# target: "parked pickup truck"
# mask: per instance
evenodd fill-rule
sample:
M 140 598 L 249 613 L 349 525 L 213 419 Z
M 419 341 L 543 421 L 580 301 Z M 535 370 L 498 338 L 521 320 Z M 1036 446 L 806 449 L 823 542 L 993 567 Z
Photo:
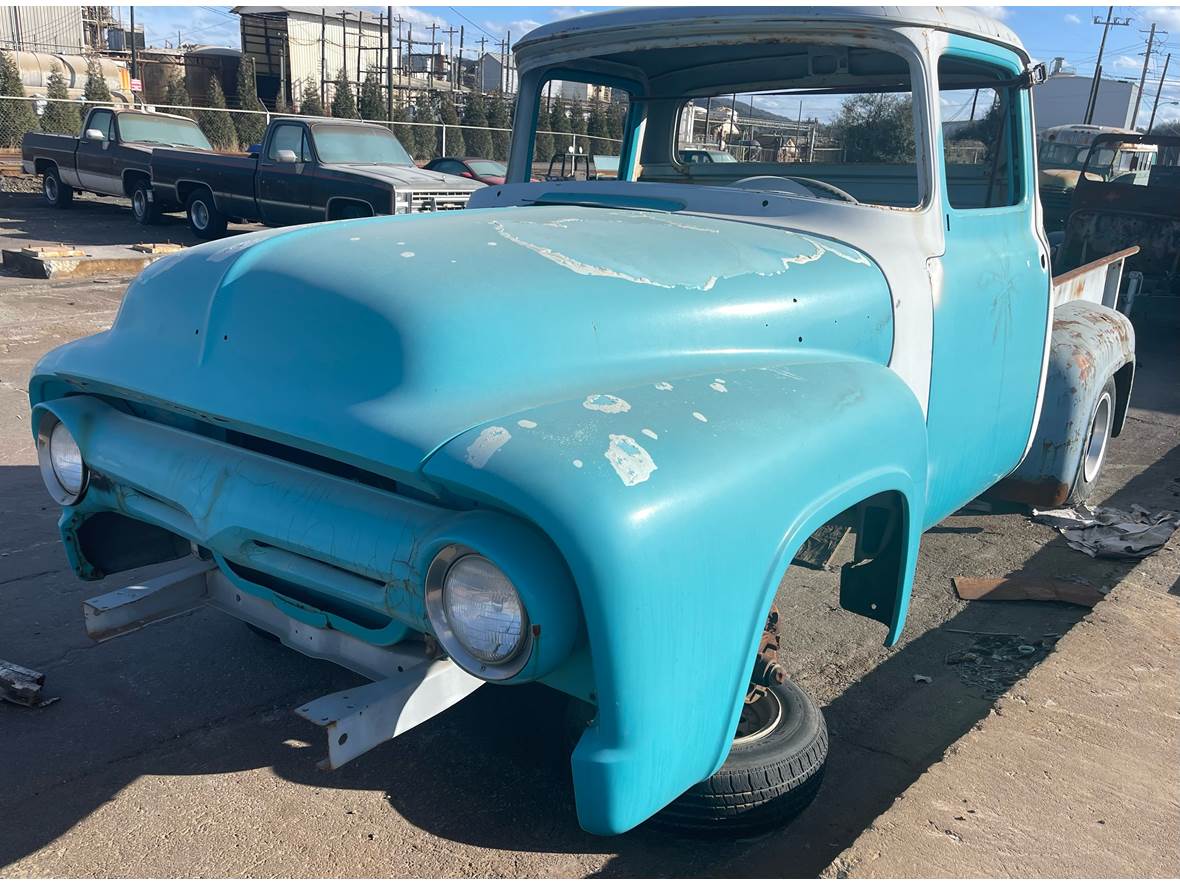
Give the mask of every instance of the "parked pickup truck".
M 135 220 L 145 224 L 153 222 L 159 216 L 152 199 L 150 164 L 153 152 L 161 147 L 184 147 L 194 151 L 212 151 L 212 146 L 197 124 L 188 118 L 134 109 L 100 107 L 91 109 L 86 116 L 80 137 L 29 132 L 22 138 L 22 162 L 24 173 L 41 175 L 43 196 L 55 208 L 69 208 L 75 191 L 130 197 Z
M 442 711 L 482 685 L 540 682 L 571 698 L 572 774 L 579 822 L 594 834 L 621 833 L 658 814 L 669 826 L 737 833 L 774 826 L 799 811 L 818 791 L 829 741 L 820 707 L 790 680 L 777 652 L 807 653 L 778 619 L 774 598 L 799 592 L 786 569 L 809 536 L 833 522 L 853 526 L 856 552 L 840 572 L 839 605 L 880 625 L 886 645 L 901 637 L 923 532 L 1006 478 L 1022 498 L 1048 504 L 1085 499 L 1100 475 L 1108 440 L 1122 430 L 1134 374 L 1134 332 L 1116 307 L 1120 256 L 1089 264 L 1055 285 L 1040 214 L 1031 90 L 1043 75 L 1010 29 L 967 8 L 657 8 L 600 12 L 540 27 L 516 45 L 519 91 L 507 184 L 475 192 L 467 212 L 356 220 L 286 232 L 259 232 L 160 259 L 131 283 L 113 329 L 51 351 L 28 385 L 42 478 L 62 509 L 61 535 L 74 570 L 86 581 L 149 563 L 184 559 L 172 576 L 88 602 L 89 632 L 105 637 L 204 603 L 228 612 L 297 650 L 350 667 L 373 683 L 305 703 L 296 712 L 326 729 L 334 767 Z M 686 163 L 675 150 L 682 120 L 713 99 L 853 122 L 869 108 L 887 152 L 861 138 L 813 163 Z M 552 78 L 608 87 L 629 104 L 616 180 L 530 182 L 538 105 Z M 941 113 L 973 101 L 997 125 L 976 127 L 969 149 L 951 144 Z
M 270 123 L 261 146 L 248 157 L 177 150 L 157 151 L 150 168 L 156 201 L 164 207 L 185 207 L 193 233 L 205 239 L 223 236 L 228 220 L 256 221 L 275 226 L 339 219 L 464 208 L 472 192 L 485 185 L 467 178 L 418 168 L 394 135 L 382 126 L 349 121 L 279 118 Z

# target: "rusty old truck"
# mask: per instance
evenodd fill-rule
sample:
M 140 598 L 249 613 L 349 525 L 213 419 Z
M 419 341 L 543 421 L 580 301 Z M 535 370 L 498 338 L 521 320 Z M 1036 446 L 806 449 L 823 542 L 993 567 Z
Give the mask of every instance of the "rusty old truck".
M 1038 198 L 1032 91 L 1043 76 L 1011 29 L 966 8 L 637 8 L 588 15 L 537 28 L 515 47 L 520 79 L 507 183 L 477 190 L 465 212 L 370 218 L 260 232 L 199 246 L 151 265 L 129 287 L 112 329 L 47 353 L 29 383 L 32 431 L 69 560 L 82 580 L 176 559 L 176 571 L 86 604 L 87 629 L 105 638 L 199 605 L 214 605 L 301 652 L 351 668 L 372 683 L 305 703 L 296 712 L 325 728 L 334 767 L 434 716 L 483 685 L 540 682 L 571 699 L 571 773 L 580 825 L 597 834 L 621 833 L 655 816 L 677 828 L 737 833 L 777 825 L 816 796 L 829 746 L 821 708 L 787 674 L 777 652 L 797 640 L 776 616 L 775 595 L 795 593 L 787 566 L 805 540 L 834 520 L 854 526 L 856 550 L 840 571 L 839 605 L 879 624 L 886 645 L 901 638 L 923 532 L 989 489 L 1047 505 L 1085 499 L 1099 477 L 1109 439 L 1122 430 L 1134 374 L 1134 335 L 1117 302 L 1123 255 L 1099 259 L 1054 282 Z M 553 81 L 581 83 L 628 108 L 614 179 L 530 182 L 540 113 Z M 741 162 L 685 163 L 686 146 L 742 141 Z

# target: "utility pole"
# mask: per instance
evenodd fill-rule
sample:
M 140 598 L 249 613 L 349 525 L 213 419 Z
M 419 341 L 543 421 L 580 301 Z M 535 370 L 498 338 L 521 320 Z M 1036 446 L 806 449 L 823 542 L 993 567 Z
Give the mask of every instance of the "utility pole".
M 321 107 L 326 110 L 325 101 L 326 56 L 326 8 L 321 7 L 321 42 L 320 90 L 320 99 Z
M 1154 40 L 1156 33 L 1156 24 L 1152 23 L 1148 40 L 1144 63 L 1131 119 L 1131 128 L 1135 129 L 1139 109 L 1148 69 L 1153 49 Z
M 362 77 L 362 54 L 363 32 L 363 11 L 358 11 L 357 16 L 358 35 L 357 38 L 357 90 L 359 98 L 359 88 Z
M 447 77 L 450 91 L 454 92 L 455 86 L 454 40 L 454 35 L 459 32 L 453 26 L 443 30 L 443 34 L 448 37 L 449 50 L 448 51 L 449 64 L 447 72 Z
M 393 112 L 393 34 L 393 7 L 388 5 L 386 13 L 387 66 L 386 71 L 386 97 L 387 119 L 392 120 Z M 399 17 L 399 29 L 400 27 L 400 15 Z
M 478 64 L 478 81 L 477 88 L 480 93 L 484 93 L 484 59 L 485 53 L 486 37 L 481 37 L 479 41 L 480 46 Z
M 1113 17 L 1113 6 L 1107 8 L 1109 9 L 1105 23 L 1096 16 L 1092 19 L 1094 24 L 1102 24 L 1104 28 L 1092 83 L 1083 122 L 1089 124 L 1093 118 L 1100 81 L 1100 73 L 1106 39 L 1110 26 L 1129 26 L 1130 22 L 1129 18 L 1118 19 Z
M 436 33 L 438 26 L 435 22 L 430 26 L 431 36 L 430 47 L 429 70 L 432 80 L 437 76 L 436 57 Z
M 1153 128 L 1158 106 L 1164 85 L 1166 76 L 1170 62 L 1171 52 L 1166 57 L 1157 92 L 1153 105 L 1148 127 L 1146 132 L 1150 134 Z
M 507 41 L 501 39 L 500 48 L 501 71 L 499 92 L 503 93 L 506 89 L 507 73 L 506 47 Z
M 459 60 L 459 65 L 458 72 L 456 75 L 456 80 L 461 91 L 463 84 L 463 73 L 462 64 L 464 49 L 464 26 L 461 25 L 459 31 L 460 37 Z
M 130 58 L 131 68 L 131 78 L 136 79 L 138 76 L 137 59 L 137 44 L 135 30 L 135 7 L 131 5 L 130 11 L 131 47 L 131 54 Z

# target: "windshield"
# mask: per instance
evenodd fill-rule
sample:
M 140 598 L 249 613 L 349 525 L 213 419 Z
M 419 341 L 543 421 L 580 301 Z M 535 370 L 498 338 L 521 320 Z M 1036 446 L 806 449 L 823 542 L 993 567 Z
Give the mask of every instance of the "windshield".
M 212 145 L 195 122 L 168 117 L 134 113 L 119 114 L 118 123 L 122 141 L 127 142 L 151 143 L 188 146 L 212 151 Z
M 710 151 L 708 154 L 714 163 L 734 163 L 738 162 L 736 158 L 729 153 L 717 151 Z
M 383 164 L 405 166 L 414 166 L 413 161 L 396 137 L 386 130 L 378 127 L 316 125 L 313 130 L 315 145 L 321 162 L 327 164 Z
M 1085 148 L 1072 145 L 1056 143 L 1044 143 L 1040 153 L 1040 161 L 1043 166 L 1050 168 L 1081 168 L 1085 160 Z
M 476 175 L 505 177 L 507 173 L 507 168 L 505 164 L 494 161 L 486 160 L 470 160 L 466 162 L 470 168 Z

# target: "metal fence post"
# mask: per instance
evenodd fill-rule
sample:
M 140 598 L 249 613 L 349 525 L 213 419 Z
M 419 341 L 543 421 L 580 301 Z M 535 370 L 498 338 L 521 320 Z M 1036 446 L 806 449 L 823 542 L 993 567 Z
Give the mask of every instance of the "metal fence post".
M 447 156 L 446 143 L 446 123 L 441 124 L 442 133 L 441 134 L 441 156 Z

